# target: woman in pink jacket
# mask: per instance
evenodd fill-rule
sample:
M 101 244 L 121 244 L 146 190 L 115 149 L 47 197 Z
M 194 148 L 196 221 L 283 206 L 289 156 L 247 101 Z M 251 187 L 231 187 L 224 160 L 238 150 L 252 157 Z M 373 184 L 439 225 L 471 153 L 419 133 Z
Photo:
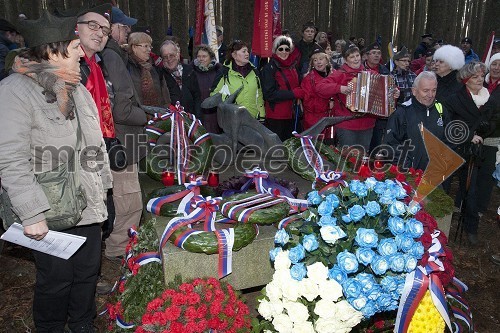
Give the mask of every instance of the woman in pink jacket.
M 346 96 L 351 93 L 351 88 L 347 86 L 349 82 L 360 73 L 363 69 L 359 48 L 351 44 L 346 46 L 343 50 L 343 55 L 345 62 L 338 70 L 334 71 L 326 78 L 318 83 L 317 88 L 318 96 L 325 99 L 334 98 L 334 104 L 333 116 L 350 116 L 357 115 L 346 108 Z M 375 118 L 369 115 L 361 115 L 357 118 L 352 120 L 345 121 L 334 126 L 339 147 L 350 146 L 356 146 L 368 153 L 370 143 L 375 122 Z

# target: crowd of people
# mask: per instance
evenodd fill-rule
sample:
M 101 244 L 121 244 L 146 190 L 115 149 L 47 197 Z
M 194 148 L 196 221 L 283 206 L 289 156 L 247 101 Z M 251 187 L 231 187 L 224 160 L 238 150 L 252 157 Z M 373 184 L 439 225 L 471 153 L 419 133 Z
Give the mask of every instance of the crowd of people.
M 34 303 L 34 320 L 38 332 L 64 332 L 66 323 L 73 332 L 93 332 L 92 322 L 95 315 L 94 291 L 98 281 L 101 256 L 101 223 L 106 220 L 110 226 L 105 243 L 105 256 L 110 260 L 119 262 L 127 244 L 129 227 L 140 223 L 143 205 L 137 165 L 146 153 L 140 146 L 140 135 L 151 116 L 148 107 L 166 108 L 177 102 L 198 118 L 209 133 L 220 133 L 216 109 L 203 109 L 201 104 L 207 97 L 219 93 L 225 98 L 239 90 L 235 101 L 283 140 L 314 125 L 324 117 L 355 115 L 345 104 L 352 91 L 351 80 L 363 71 L 392 76 L 397 87 L 393 95 L 398 109 L 387 119 L 366 112 L 323 130 L 323 142 L 340 147 L 359 146 L 366 155 L 374 151 L 402 168 L 426 169 L 429 160 L 418 126 L 422 124 L 468 161 L 459 171 L 460 187 L 456 201 L 457 208 L 464 204 L 465 228 L 469 244 L 478 245 L 477 233 L 480 216 L 486 211 L 495 182 L 492 174 L 499 160 L 500 132 L 500 41 L 494 42 L 490 60 L 483 64 L 472 49 L 472 40 L 466 36 L 457 47 L 433 40 L 432 34 L 425 34 L 413 53 L 404 45 L 386 60 L 380 41 L 367 44 L 363 38 L 335 39 L 330 34 L 319 31 L 312 21 L 303 25 L 300 40 L 293 41 L 288 32 L 274 38 L 272 56 L 257 67 L 250 61 L 251 47 L 246 41 L 234 40 L 226 46 L 222 27 L 217 26 L 218 52 L 205 45 L 194 45 L 191 61 L 181 57 L 182 40 L 168 35 L 155 54 L 149 28 L 136 27 L 138 20 L 124 14 L 120 9 L 107 4 L 88 9 L 46 12 L 37 20 L 20 19 L 16 25 L 0 19 L 0 173 L 2 190 L 10 197 L 12 209 L 23 225 L 25 235 L 36 240 L 42 239 L 49 230 L 44 213 L 50 208 L 49 199 L 39 183 L 39 175 L 70 160 L 56 160 L 38 150 L 48 146 L 58 147 L 69 146 L 76 152 L 88 146 L 101 147 L 104 153 L 98 173 L 78 166 L 79 179 L 88 197 L 81 222 L 64 230 L 88 238 L 78 254 L 67 260 L 36 252 L 37 278 Z M 458 120 L 467 125 L 467 138 L 457 143 L 446 136 L 446 125 Z M 126 157 L 125 165 L 118 165 L 107 157 L 117 141 L 123 147 Z M 399 148 L 409 141 L 413 148 L 403 156 Z M 28 47 L 20 48 L 20 35 Z M 101 291 L 106 292 L 108 286 L 102 285 Z

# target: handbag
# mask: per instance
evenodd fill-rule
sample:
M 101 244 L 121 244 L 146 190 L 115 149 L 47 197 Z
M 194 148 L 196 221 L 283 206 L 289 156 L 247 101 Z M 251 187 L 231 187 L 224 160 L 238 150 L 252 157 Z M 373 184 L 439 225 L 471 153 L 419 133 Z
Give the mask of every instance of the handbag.
M 116 171 L 120 171 L 125 169 L 128 165 L 127 160 L 127 155 L 123 146 L 118 138 L 104 138 L 109 159 L 109 163 L 111 170 Z
M 76 226 L 82 218 L 82 213 L 87 205 L 87 201 L 85 191 L 80 182 L 79 171 L 75 166 L 79 165 L 79 156 L 81 140 L 81 131 L 78 112 L 75 112 L 78 123 L 77 132 L 77 141 L 76 150 L 68 162 L 60 165 L 52 170 L 35 175 L 38 183 L 41 187 L 47 198 L 51 209 L 44 212 L 45 218 L 49 229 L 57 231 L 64 230 Z M 14 223 L 22 224 L 22 222 L 13 210 L 10 199 L 6 191 L 2 189 L 1 194 L 0 216 L 2 219 L 5 230 Z

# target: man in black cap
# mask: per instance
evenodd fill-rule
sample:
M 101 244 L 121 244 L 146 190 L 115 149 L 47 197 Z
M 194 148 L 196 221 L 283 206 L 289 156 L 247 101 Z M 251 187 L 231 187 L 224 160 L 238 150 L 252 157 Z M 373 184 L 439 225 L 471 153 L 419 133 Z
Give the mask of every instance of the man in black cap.
M 301 53 L 300 60 L 297 64 L 297 68 L 301 77 L 305 75 L 308 70 L 310 58 L 312 54 L 315 49 L 322 49 L 320 45 L 316 43 L 314 39 L 317 32 L 317 28 L 311 20 L 303 25 L 302 30 L 302 38 L 296 45 L 297 50 Z
M 462 50 L 464 54 L 465 58 L 465 64 L 466 64 L 472 61 L 479 61 L 479 56 L 473 51 L 471 47 L 472 45 L 472 40 L 468 37 L 466 37 L 461 40 L 461 44 L 460 47 Z
M 433 35 L 430 33 L 426 33 L 421 36 L 422 40 L 420 44 L 415 48 L 413 59 L 418 59 L 425 55 L 426 51 L 430 48 L 433 42 Z
M 412 89 L 413 83 L 416 77 L 415 73 L 411 71 L 409 67 L 410 63 L 410 55 L 407 48 L 404 45 L 401 50 L 394 54 L 393 58 L 395 66 L 394 70 L 391 73 L 400 91 L 400 95 L 397 101 L 399 105 L 410 99 L 412 94 Z
M 112 7 L 111 28 L 111 34 L 108 42 L 105 47 L 110 47 L 110 44 L 116 44 L 115 46 L 121 46 L 128 43 L 128 36 L 131 32 L 132 28 L 131 27 L 136 24 L 138 20 L 127 16 L 117 7 Z M 126 58 L 124 52 L 120 50 L 119 55 L 120 53 L 126 64 Z
M 8 72 L 5 72 L 5 59 L 10 50 L 14 49 L 18 46 L 14 43 L 18 34 L 18 33 L 15 27 L 11 23 L 4 19 L 0 19 L 0 80 L 7 76 Z

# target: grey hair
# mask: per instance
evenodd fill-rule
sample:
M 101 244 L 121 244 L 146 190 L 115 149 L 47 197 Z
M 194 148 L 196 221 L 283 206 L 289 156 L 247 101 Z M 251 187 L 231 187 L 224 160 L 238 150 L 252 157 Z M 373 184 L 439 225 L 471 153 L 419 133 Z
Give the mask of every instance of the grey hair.
M 272 53 L 276 53 L 277 48 L 282 45 L 286 45 L 289 46 L 291 51 L 293 51 L 294 46 L 291 38 L 283 35 L 276 37 L 273 43 L 272 52 Z
M 463 80 L 471 77 L 477 73 L 480 72 L 486 73 L 486 66 L 483 62 L 473 61 L 466 64 L 458 71 L 457 76 L 458 81 L 462 81 Z
M 343 47 L 346 43 L 346 41 L 342 39 L 340 40 L 336 40 L 334 44 L 334 45 L 338 45 L 339 44 Z
M 417 88 L 419 84 L 420 80 L 424 79 L 436 81 L 437 83 L 437 78 L 435 73 L 431 71 L 422 71 L 416 78 L 413 83 L 412 87 L 415 88 Z
M 162 48 L 168 45 L 173 45 L 176 49 L 178 54 L 179 52 L 180 54 L 180 49 L 179 45 L 172 40 L 165 40 L 161 45 L 159 49 L 160 53 L 161 53 Z

